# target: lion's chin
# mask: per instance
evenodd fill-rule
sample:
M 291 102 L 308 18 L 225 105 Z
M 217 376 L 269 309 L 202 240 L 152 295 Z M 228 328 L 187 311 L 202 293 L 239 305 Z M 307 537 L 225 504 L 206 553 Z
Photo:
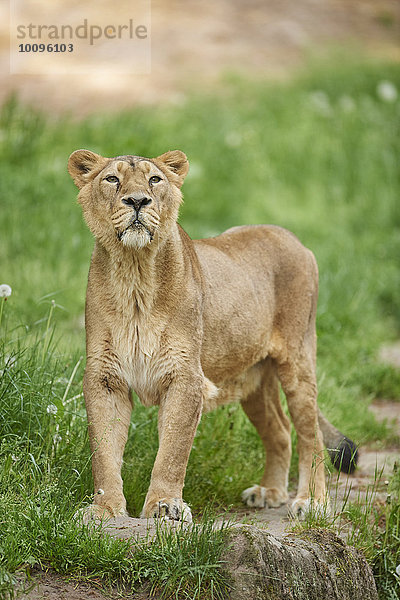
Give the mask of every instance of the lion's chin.
M 139 250 L 149 245 L 152 240 L 151 232 L 144 227 L 135 227 L 133 228 L 129 228 L 122 233 L 120 240 L 124 246 L 138 250 Z

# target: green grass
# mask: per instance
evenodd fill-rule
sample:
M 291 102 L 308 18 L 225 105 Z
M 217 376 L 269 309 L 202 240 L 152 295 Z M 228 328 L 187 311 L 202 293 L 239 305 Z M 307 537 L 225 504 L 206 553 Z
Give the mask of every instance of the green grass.
M 61 572 L 90 573 L 125 580 L 129 562 L 122 545 L 96 540 L 100 551 L 91 553 L 89 541 L 71 525 L 71 514 L 91 496 L 90 456 L 81 388 L 84 360 L 83 310 L 87 272 L 93 241 L 83 222 L 74 186 L 65 169 L 70 152 L 83 146 L 108 156 L 126 153 L 154 156 L 174 147 L 186 151 L 192 167 L 184 187 L 185 200 L 179 220 L 192 237 L 212 236 L 228 227 L 246 223 L 275 223 L 291 229 L 316 255 L 321 273 L 318 318 L 318 355 L 319 401 L 327 417 L 358 443 L 391 441 L 390 432 L 365 409 L 374 397 L 400 398 L 400 374 L 377 360 L 379 346 L 400 336 L 399 201 L 400 102 L 386 102 L 377 95 L 378 82 L 389 79 L 400 91 L 400 70 L 396 65 L 337 61 L 311 67 L 299 80 L 284 84 L 245 81 L 230 75 L 215 95 L 188 96 L 182 105 L 138 108 L 112 115 L 96 115 L 80 121 L 47 117 L 22 106 L 12 98 L 0 113 L 0 232 L 1 282 L 11 285 L 13 293 L 2 306 L 0 353 L 0 592 L 12 588 L 11 573 L 23 565 L 50 565 Z M 264 462 L 262 446 L 239 406 L 227 406 L 203 417 L 190 458 L 184 496 L 198 514 L 211 501 L 220 509 L 240 504 L 240 491 L 260 478 Z M 144 409 L 136 400 L 124 468 L 125 491 L 131 513 L 136 516 L 141 510 L 157 446 L 157 409 Z M 160 548 L 156 543 L 153 558 L 135 566 L 153 585 L 164 585 L 169 564 L 193 596 L 197 585 L 173 563 L 173 551 L 167 556 L 164 575 L 148 569 Z M 205 551 L 195 567 L 209 574 L 200 584 L 204 590 L 218 589 L 218 569 L 207 571 L 207 565 L 218 563 L 215 555 L 208 563 Z M 215 548 L 214 533 L 205 536 Z M 292 483 L 297 478 L 293 456 Z
M 400 529 L 400 467 L 396 464 L 394 468 L 393 475 L 390 482 L 385 506 L 373 507 L 372 516 L 364 525 L 365 517 L 361 507 L 359 515 L 352 519 L 356 526 L 354 535 L 349 541 L 363 550 L 367 558 L 371 562 L 380 597 L 390 600 L 398 600 L 400 596 L 399 591 L 399 585 L 400 575 L 395 571 L 399 563 Z

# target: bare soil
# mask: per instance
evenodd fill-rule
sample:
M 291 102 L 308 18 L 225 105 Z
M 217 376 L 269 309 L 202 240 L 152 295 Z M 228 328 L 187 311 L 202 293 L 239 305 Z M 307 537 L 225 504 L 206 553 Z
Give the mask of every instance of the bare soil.
M 94 581 L 90 583 L 84 583 L 74 582 L 73 579 L 68 579 L 52 571 L 44 572 L 34 571 L 31 575 L 30 581 L 20 576 L 21 588 L 26 588 L 18 594 L 17 598 L 28 598 L 32 600 L 95 600 L 114 599 L 119 598 L 140 600 L 140 596 L 127 595 L 124 590 L 123 597 L 116 587 L 105 589 L 103 583 Z

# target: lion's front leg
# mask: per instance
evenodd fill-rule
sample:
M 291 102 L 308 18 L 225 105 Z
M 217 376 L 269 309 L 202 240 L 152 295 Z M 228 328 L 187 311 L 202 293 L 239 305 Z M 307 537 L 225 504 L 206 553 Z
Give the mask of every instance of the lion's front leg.
M 182 492 L 188 459 L 192 446 L 195 433 L 200 419 L 202 406 L 203 377 L 195 376 L 191 378 L 180 378 L 172 382 L 165 397 L 160 404 L 158 429 L 159 433 L 159 448 L 152 472 L 150 485 L 145 501 L 141 517 L 166 517 L 176 520 L 191 521 L 191 513 L 189 507 L 182 501 Z
M 123 492 L 123 484 L 121 476 L 122 459 L 128 434 L 132 405 L 129 390 L 126 383 L 110 370 L 104 370 L 104 365 L 100 365 L 95 361 L 88 361 L 84 378 L 84 394 L 88 420 L 89 437 L 92 454 L 92 469 L 94 484 L 94 502 L 86 511 L 86 517 L 95 516 L 117 516 L 126 514 L 126 502 Z

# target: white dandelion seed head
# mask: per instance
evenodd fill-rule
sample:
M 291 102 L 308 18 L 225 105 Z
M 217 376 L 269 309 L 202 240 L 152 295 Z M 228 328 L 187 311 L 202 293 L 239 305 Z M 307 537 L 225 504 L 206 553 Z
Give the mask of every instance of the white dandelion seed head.
M 345 95 L 344 95 L 340 97 L 339 101 L 339 105 L 343 112 L 348 113 L 353 112 L 356 108 L 356 104 L 354 100 L 351 96 Z
M 17 357 L 12 355 L 6 355 L 6 364 L 8 368 L 14 367 L 17 363 Z
M 225 136 L 225 143 L 227 146 L 232 148 L 236 148 L 240 146 L 242 142 L 242 135 L 240 132 L 236 131 L 230 131 L 232 132 L 228 132 Z
M 53 404 L 49 404 L 46 410 L 48 414 L 56 415 L 58 410 L 57 408 L 58 407 Z
M 383 80 L 377 85 L 376 92 L 378 96 L 382 101 L 391 103 L 396 101 L 398 96 L 398 92 L 396 86 L 391 82 L 387 80 Z
M 309 100 L 314 109 L 318 112 L 323 115 L 328 116 L 332 114 L 332 109 L 329 97 L 325 91 L 321 90 L 315 90 L 309 94 Z
M 3 376 L 6 372 L 7 370 L 12 368 L 13 367 L 17 364 L 17 360 L 16 356 L 11 356 L 13 355 L 6 354 L 4 358 L 5 365 L 3 370 L 2 368 L 0 371 L 0 376 Z
M 0 287 L 0 298 L 7 298 L 11 295 L 12 291 L 12 289 L 9 285 L 5 284 L 1 284 Z

